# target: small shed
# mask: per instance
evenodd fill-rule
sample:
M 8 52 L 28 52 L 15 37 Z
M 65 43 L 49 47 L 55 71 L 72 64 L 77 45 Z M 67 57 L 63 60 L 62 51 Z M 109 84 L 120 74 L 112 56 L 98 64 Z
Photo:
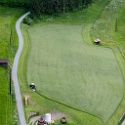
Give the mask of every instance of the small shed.
M 8 66 L 8 64 L 9 60 L 7 59 L 0 59 L 0 66 L 3 66 L 7 68 Z
M 95 39 L 94 42 L 96 44 L 100 44 L 101 40 L 100 42 L 100 39 Z

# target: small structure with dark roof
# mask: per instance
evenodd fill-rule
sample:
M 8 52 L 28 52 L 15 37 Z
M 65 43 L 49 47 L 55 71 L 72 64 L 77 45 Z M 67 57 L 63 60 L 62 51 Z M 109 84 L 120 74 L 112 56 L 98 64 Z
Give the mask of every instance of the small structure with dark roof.
M 8 64 L 9 60 L 7 59 L 0 59 L 0 66 L 3 66 L 7 68 L 8 66 Z

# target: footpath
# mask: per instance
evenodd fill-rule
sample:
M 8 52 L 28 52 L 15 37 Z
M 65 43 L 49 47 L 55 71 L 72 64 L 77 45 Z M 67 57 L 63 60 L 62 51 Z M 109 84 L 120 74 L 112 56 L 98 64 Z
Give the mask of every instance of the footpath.
M 26 16 L 30 14 L 30 12 L 29 12 L 25 14 L 19 18 L 19 19 L 16 23 L 16 29 L 18 37 L 19 42 L 18 45 L 19 43 L 18 49 L 16 55 L 14 59 L 14 61 L 12 69 L 12 77 L 14 84 L 15 93 L 16 99 L 17 108 L 20 122 L 20 125 L 26 125 L 25 115 L 24 114 L 24 110 L 23 106 L 22 99 L 20 91 L 19 83 L 18 78 L 18 69 L 19 59 L 23 48 L 23 44 L 24 42 L 20 27 L 20 25 L 22 21 Z

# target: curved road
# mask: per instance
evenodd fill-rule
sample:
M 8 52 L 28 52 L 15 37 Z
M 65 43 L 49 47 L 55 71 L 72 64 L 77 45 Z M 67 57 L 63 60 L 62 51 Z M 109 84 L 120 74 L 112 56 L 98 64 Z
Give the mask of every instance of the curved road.
M 21 17 L 19 19 L 16 23 L 16 29 L 18 36 L 19 42 L 19 46 L 18 50 L 14 59 L 14 61 L 12 69 L 12 77 L 14 84 L 15 93 L 17 106 L 18 113 L 20 122 L 20 125 L 26 125 L 26 122 L 24 112 L 23 106 L 22 99 L 20 92 L 19 84 L 18 79 L 18 68 L 19 60 L 23 47 L 23 37 L 21 32 L 20 25 L 22 21 L 26 16 L 30 14 L 30 12 L 29 12 L 25 14 Z

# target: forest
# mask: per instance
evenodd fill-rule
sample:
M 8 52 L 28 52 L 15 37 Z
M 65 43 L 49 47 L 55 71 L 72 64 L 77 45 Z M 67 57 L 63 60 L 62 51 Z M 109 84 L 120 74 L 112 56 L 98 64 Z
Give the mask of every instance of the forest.
M 77 9 L 81 9 L 88 6 L 88 4 L 91 4 L 92 2 L 92 0 L 76 0 L 78 1 L 74 0 L 31 0 L 30 3 L 30 8 L 31 12 L 35 13 L 38 17 L 39 16 L 43 13 L 49 14 L 58 13 L 65 13 L 69 11 L 72 11 Z
M 78 1 L 74 0 L 0 0 L 0 4 L 3 5 L 11 6 L 15 7 L 19 7 L 19 6 L 23 7 L 28 8 L 31 12 L 32 13 L 38 16 L 38 17 L 42 15 L 40 14 L 44 14 L 42 13 L 46 14 L 61 13 L 65 13 L 69 11 L 73 11 L 77 9 L 82 9 L 86 7 L 94 1 L 90 0 L 76 0 Z

